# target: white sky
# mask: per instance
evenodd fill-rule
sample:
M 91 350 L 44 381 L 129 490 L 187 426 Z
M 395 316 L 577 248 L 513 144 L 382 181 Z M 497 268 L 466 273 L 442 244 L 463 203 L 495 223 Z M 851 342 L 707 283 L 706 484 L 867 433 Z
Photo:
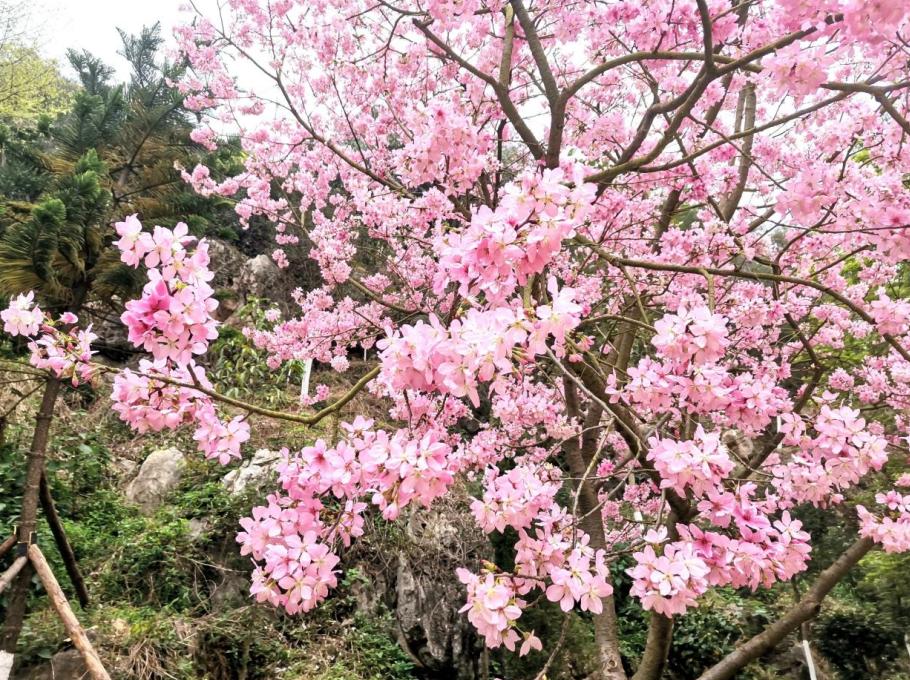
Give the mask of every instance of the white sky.
M 124 60 L 117 54 L 122 44 L 116 28 L 121 28 L 130 33 L 138 33 L 142 26 L 161 22 L 163 35 L 169 43 L 173 26 L 189 15 L 178 10 L 184 0 L 37 0 L 34 12 L 33 23 L 40 33 L 39 43 L 46 56 L 58 59 L 62 65 L 66 66 L 65 55 L 67 48 L 87 49 L 110 65 L 115 67 L 121 75 L 125 75 Z M 65 66 L 64 71 L 67 76 L 73 75 Z

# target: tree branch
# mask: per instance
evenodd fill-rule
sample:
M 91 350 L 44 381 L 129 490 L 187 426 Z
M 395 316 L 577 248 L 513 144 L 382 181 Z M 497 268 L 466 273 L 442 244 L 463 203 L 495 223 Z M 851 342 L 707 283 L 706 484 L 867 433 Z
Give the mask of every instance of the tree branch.
M 812 586 L 792 609 L 762 632 L 740 646 L 702 674 L 697 680 L 728 680 L 747 664 L 773 649 L 778 644 L 792 631 L 818 614 L 823 600 L 834 587 L 874 546 L 872 539 L 863 537 L 856 540 L 836 561 L 820 574 Z

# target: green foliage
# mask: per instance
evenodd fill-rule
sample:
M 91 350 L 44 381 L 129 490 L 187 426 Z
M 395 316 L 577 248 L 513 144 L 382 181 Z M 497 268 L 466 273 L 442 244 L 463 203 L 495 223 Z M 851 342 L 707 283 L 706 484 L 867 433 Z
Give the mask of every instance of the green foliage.
M 111 195 L 100 186 L 104 167 L 94 150 L 90 150 L 79 159 L 71 172 L 59 177 L 52 190 L 33 206 L 29 218 L 12 222 L 0 232 L 0 294 L 9 296 L 35 289 L 45 306 L 62 307 L 76 304 L 88 282 L 88 272 L 97 261 L 101 248 L 101 231 Z
M 211 346 L 206 356 L 211 363 L 206 373 L 219 392 L 233 398 L 252 400 L 259 404 L 275 408 L 287 403 L 289 399 L 288 383 L 299 384 L 303 371 L 301 362 L 287 362 L 275 371 L 266 364 L 267 353 L 255 347 L 236 327 L 222 326 L 219 330 L 219 337 Z M 266 302 L 252 298 L 234 314 L 233 320 L 238 325 L 265 330 L 272 325 L 265 318 Z
M 61 75 L 58 63 L 54 60 L 45 58 L 32 46 L 20 43 L 0 44 L 0 119 L 13 120 L 35 120 L 46 114 L 53 115 L 65 110 L 72 96 L 73 85 Z
M 725 607 L 720 603 L 705 601 L 676 622 L 667 668 L 680 680 L 687 680 L 697 678 L 701 672 L 716 663 L 732 650 L 737 640 L 742 637 L 743 631 L 733 608 Z
M 340 663 L 336 664 L 323 676 L 324 680 L 410 680 L 414 677 L 412 673 L 414 665 L 401 648 L 388 633 L 394 624 L 388 615 L 378 620 L 357 615 L 346 642 L 346 649 L 349 653 Z
M 875 608 L 857 605 L 848 607 L 843 605 L 828 609 L 813 628 L 813 633 L 819 648 L 828 660 L 834 664 L 842 680 L 862 680 L 873 677 L 881 677 L 886 664 L 901 652 L 901 631 Z
M 50 117 L 39 119 L 38 125 L 5 125 L 0 122 L 0 194 L 8 202 L 4 205 L 0 204 L 0 220 L 14 219 L 18 214 L 28 214 L 30 203 L 46 190 L 52 178 L 52 174 L 45 161 L 43 154 L 49 143 L 49 131 Z
M 21 499 L 21 491 L 24 480 L 25 467 L 22 463 L 23 457 L 14 444 L 9 442 L 0 447 L 0 488 L 3 492 L 0 496 L 0 533 L 4 538 L 10 534 L 18 516 Z
M 202 149 L 188 140 L 192 124 L 179 93 L 166 83 L 178 79 L 183 67 L 160 58 L 162 39 L 159 26 L 145 27 L 137 36 L 121 32 L 124 54 L 132 71 L 127 83 L 113 81 L 114 70 L 87 51 L 68 51 L 68 58 L 81 86 L 68 109 L 57 116 L 0 127 L 0 295 L 12 295 L 35 288 L 44 308 L 76 311 L 92 297 L 103 305 L 133 294 L 142 283 L 139 273 L 123 265 L 109 243 L 115 238 L 110 224 L 127 215 L 139 212 L 145 221 L 170 226 L 183 219 L 203 231 L 236 221 L 229 203 L 222 197 L 202 198 L 183 182 L 175 165 L 191 167 L 206 158 Z M 226 166 L 236 162 L 236 149 L 218 155 L 219 164 Z M 227 235 L 236 238 L 236 232 L 219 227 Z

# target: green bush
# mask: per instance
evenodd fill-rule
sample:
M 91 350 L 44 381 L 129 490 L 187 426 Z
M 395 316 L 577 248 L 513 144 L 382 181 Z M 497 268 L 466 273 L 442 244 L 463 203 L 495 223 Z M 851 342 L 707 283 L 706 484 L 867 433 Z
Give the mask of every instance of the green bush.
M 836 668 L 842 680 L 863 680 L 874 677 L 882 677 L 881 672 L 901 650 L 901 633 L 888 618 L 881 615 L 877 609 L 858 605 L 850 606 L 841 605 L 827 610 L 813 627 L 813 634 L 822 653 Z
M 715 603 L 707 601 L 696 608 L 689 610 L 685 616 L 678 617 L 675 622 L 673 639 L 667 666 L 676 678 L 687 680 L 697 678 L 703 671 L 719 661 L 734 648 L 735 643 L 742 635 L 742 629 L 730 611 Z

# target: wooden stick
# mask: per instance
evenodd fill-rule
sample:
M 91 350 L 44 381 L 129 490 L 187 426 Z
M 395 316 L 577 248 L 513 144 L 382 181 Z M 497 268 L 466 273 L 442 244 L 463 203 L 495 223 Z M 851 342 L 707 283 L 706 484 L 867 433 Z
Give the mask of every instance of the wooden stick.
M 69 578 L 74 588 L 78 600 L 83 610 L 89 606 L 89 598 L 86 586 L 78 567 L 75 555 L 66 535 L 63 525 L 55 506 L 47 480 L 47 474 L 46 469 L 42 475 L 40 485 L 40 500 L 43 511 L 54 538 Z
M 15 534 L 7 538 L 0 546 L 0 559 L 17 543 L 17 538 Z
M 23 555 L 16 559 L 9 568 L 9 569 L 0 576 L 0 594 L 12 582 L 28 561 L 27 557 Z
M 51 601 L 74 644 L 81 654 L 85 662 L 91 676 L 95 680 L 110 680 L 110 677 L 104 668 L 100 659 L 70 606 L 51 569 L 37 545 L 33 544 L 28 547 L 28 556 L 44 586 Z

